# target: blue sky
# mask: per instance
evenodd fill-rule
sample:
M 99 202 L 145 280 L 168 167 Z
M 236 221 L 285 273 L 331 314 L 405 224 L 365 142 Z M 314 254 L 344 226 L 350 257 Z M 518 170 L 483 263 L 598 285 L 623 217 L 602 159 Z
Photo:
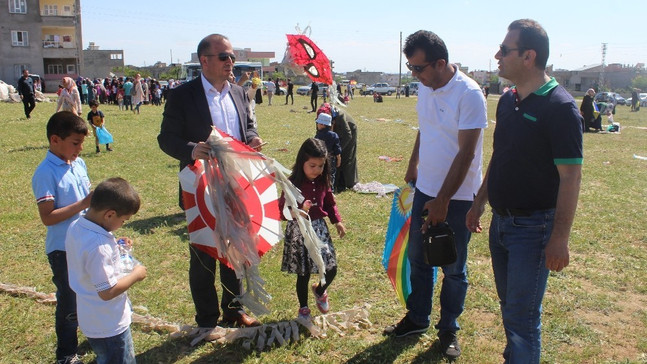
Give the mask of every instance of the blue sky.
M 549 63 L 557 68 L 572 69 L 601 62 L 602 42 L 607 43 L 606 63 L 634 64 L 647 62 L 647 4 L 643 1 L 503 1 L 496 0 L 484 1 L 382 1 L 267 1 L 225 2 L 216 0 L 172 1 L 136 1 L 114 0 L 102 2 L 82 0 L 83 48 L 93 41 L 102 49 L 124 49 L 125 64 L 150 65 L 158 61 L 170 63 L 172 50 L 173 62 L 187 62 L 201 38 L 210 33 L 220 33 L 228 36 L 235 48 L 250 48 L 256 51 L 275 51 L 278 62 L 282 59 L 286 44 L 285 34 L 296 33 L 297 23 L 302 30 L 309 25 L 312 29 L 310 37 L 334 63 L 336 73 L 359 70 L 397 73 L 400 65 L 400 31 L 403 38 L 420 29 L 433 31 L 443 39 L 448 47 L 450 62 L 459 62 L 473 70 L 495 70 L 497 66 L 494 56 L 510 22 L 520 18 L 531 18 L 540 22 L 547 32 L 551 43 Z M 406 69 L 402 58 L 402 72 Z

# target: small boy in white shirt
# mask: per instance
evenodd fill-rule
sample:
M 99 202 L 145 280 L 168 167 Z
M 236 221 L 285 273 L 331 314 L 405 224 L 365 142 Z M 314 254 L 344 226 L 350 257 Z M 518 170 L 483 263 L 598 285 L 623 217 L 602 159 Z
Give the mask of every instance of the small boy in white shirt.
M 121 272 L 119 245 L 111 232 L 119 228 L 140 209 L 140 199 L 137 193 L 124 179 L 117 177 L 105 180 L 97 186 L 91 199 L 88 212 L 71 224 L 67 232 L 65 243 L 70 286 L 76 294 L 78 323 L 81 330 L 87 338 L 97 357 L 97 363 L 135 363 L 135 354 L 130 327 L 132 311 L 131 304 L 125 292 L 133 285 L 147 276 L 147 270 L 143 265 L 136 265 L 130 273 Z M 133 242 L 125 237 L 126 244 L 130 246 Z

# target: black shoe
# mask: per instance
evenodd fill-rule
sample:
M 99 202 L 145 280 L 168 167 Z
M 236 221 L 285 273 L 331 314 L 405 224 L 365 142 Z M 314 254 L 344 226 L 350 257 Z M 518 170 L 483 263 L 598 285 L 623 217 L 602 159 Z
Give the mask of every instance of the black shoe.
M 398 324 L 389 326 L 384 330 L 383 335 L 393 335 L 396 337 L 403 337 L 412 334 L 417 334 L 426 332 L 428 330 L 428 326 L 423 326 L 417 325 L 410 320 L 407 314 Z
M 457 339 L 455 332 L 448 331 L 444 331 L 438 333 L 440 343 L 441 351 L 443 355 L 450 359 L 454 359 L 458 358 L 461 354 L 461 350 L 459 345 Z
M 96 153 L 100 153 L 100 151 L 99 146 L 96 146 Z

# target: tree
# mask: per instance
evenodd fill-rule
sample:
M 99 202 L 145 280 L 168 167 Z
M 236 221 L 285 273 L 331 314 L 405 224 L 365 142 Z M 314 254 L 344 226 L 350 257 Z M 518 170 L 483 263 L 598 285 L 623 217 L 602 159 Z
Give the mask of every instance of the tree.
M 161 74 L 160 75 L 160 79 L 168 80 L 171 79 L 175 79 L 175 80 L 179 79 L 179 75 L 181 70 L 181 66 L 172 66 L 168 71 Z
M 647 77 L 645 76 L 638 76 L 632 80 L 632 86 L 633 88 L 637 88 L 643 91 L 647 90 Z
M 275 72 L 268 73 L 270 78 L 273 79 L 287 79 L 287 78 L 284 73 L 279 71 L 275 71 Z
M 137 74 L 140 74 L 143 78 L 147 78 L 150 77 L 150 72 L 147 70 L 141 70 L 137 68 L 130 66 L 126 66 L 122 67 L 113 67 L 112 72 L 118 75 L 122 75 L 126 77 L 130 77 L 134 78 Z

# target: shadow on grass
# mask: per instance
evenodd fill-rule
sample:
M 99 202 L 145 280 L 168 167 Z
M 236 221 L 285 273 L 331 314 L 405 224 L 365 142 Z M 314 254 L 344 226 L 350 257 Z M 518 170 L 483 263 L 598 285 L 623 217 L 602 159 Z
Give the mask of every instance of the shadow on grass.
M 8 150 L 8 153 L 21 152 L 25 151 L 40 150 L 45 149 L 49 149 L 49 146 L 47 145 L 42 145 L 40 146 L 27 146 L 20 148 L 12 149 Z
M 172 230 L 172 234 L 180 236 L 185 235 L 187 231 L 186 220 L 184 212 L 178 212 L 180 213 L 158 216 L 145 219 L 133 221 L 126 224 L 127 227 L 131 228 L 141 234 L 146 235 L 153 234 L 157 228 L 164 226 L 173 227 L 177 227 Z
M 453 360 L 447 359 L 441 353 L 440 342 L 437 338 L 431 346 L 424 351 L 420 351 L 417 356 L 413 359 L 412 363 L 440 363 L 453 362 Z
M 168 339 L 158 346 L 150 349 L 136 356 L 137 363 L 174 363 L 192 354 L 195 350 L 199 349 L 202 345 L 212 345 L 213 347 L 209 354 L 208 358 L 199 358 L 192 363 L 240 363 L 245 359 L 247 351 L 241 349 L 235 345 L 226 345 L 214 344 L 203 342 L 193 348 L 190 344 L 191 338 L 181 338 L 177 339 Z
M 358 364 L 369 363 L 392 363 L 405 351 L 416 345 L 420 336 L 414 335 L 402 338 L 396 338 L 392 336 L 388 336 L 382 341 L 373 345 L 358 353 L 347 361 L 346 363 Z

